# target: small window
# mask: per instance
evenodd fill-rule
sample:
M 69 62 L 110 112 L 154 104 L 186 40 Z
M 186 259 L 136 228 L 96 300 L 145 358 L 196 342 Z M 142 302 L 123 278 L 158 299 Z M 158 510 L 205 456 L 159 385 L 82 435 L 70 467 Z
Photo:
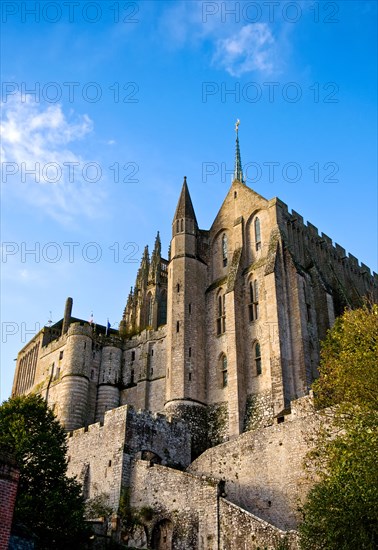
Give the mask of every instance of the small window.
M 222 355 L 221 358 L 221 365 L 222 383 L 222 387 L 226 387 L 228 383 L 228 378 L 227 363 L 227 359 L 226 355 Z
M 180 285 L 178 282 L 176 286 L 177 293 L 181 292 L 180 291 Z
M 228 258 L 228 243 L 226 234 L 223 234 L 222 241 L 222 253 L 223 267 L 225 267 L 227 266 Z
M 86 342 L 84 342 L 84 351 L 86 348 Z
M 60 351 L 59 356 L 59 360 L 62 360 L 63 359 L 64 351 Z
M 111 467 L 112 466 L 112 462 L 110 459 L 108 462 L 108 467 Z
M 179 233 L 180 229 L 179 220 L 177 220 L 176 225 L 176 232 Z
M 257 343 L 255 345 L 255 355 L 256 373 L 257 375 L 261 375 L 262 373 L 262 369 L 261 354 L 260 345 L 261 344 Z
M 192 373 L 189 373 L 189 374 L 188 378 L 190 382 L 192 379 Z
M 130 383 L 133 384 L 134 384 L 134 371 L 132 368 L 130 375 Z
M 189 314 L 191 314 L 192 308 L 192 306 L 190 302 L 188 305 L 188 310 Z
M 220 293 L 218 296 L 217 301 L 217 335 L 223 334 L 225 332 L 226 328 L 226 321 L 225 300 L 225 294 Z
M 249 321 L 254 321 L 258 319 L 259 315 L 259 292 L 258 283 L 256 279 L 253 283 L 252 280 L 249 284 L 249 302 L 248 306 L 249 314 Z
M 181 219 L 181 232 L 185 231 L 184 230 L 184 221 L 185 220 Z
M 131 354 L 131 361 L 134 361 L 135 359 L 135 351 L 132 351 Z
M 261 238 L 260 221 L 258 217 L 255 220 L 254 224 L 255 230 L 255 239 L 256 251 L 259 251 L 261 248 Z
M 152 347 L 151 352 L 151 356 L 155 355 L 154 354 L 154 351 Z
M 191 357 L 191 353 L 192 351 L 190 346 L 188 352 L 189 359 Z
M 151 293 L 149 293 L 147 297 L 147 326 L 151 327 L 153 323 L 153 298 Z
M 94 371 L 92 368 L 91 373 L 91 380 L 95 379 L 94 378 Z
M 176 332 L 178 333 L 180 329 L 180 323 L 181 322 L 177 321 L 176 326 Z

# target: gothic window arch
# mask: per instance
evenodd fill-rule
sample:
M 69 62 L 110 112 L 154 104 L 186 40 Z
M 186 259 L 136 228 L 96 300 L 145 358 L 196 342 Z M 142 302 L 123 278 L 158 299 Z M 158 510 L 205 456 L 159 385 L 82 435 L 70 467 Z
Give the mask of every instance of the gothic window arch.
M 217 318 L 216 323 L 217 331 L 217 335 L 220 335 L 224 333 L 226 329 L 226 321 L 225 298 L 225 294 L 223 290 L 220 290 L 216 298 L 216 304 Z
M 256 217 L 254 223 L 255 237 L 255 241 L 256 251 L 259 251 L 261 248 L 261 232 L 260 221 L 258 217 Z
M 223 267 L 226 267 L 228 262 L 228 242 L 227 235 L 224 233 L 222 237 L 222 259 Z
M 261 375 L 262 373 L 262 366 L 261 351 L 259 342 L 256 342 L 254 348 L 254 358 L 256 369 L 256 375 Z
M 227 386 L 228 384 L 228 368 L 227 357 L 223 352 L 220 357 L 220 364 L 221 380 L 222 386 L 223 388 Z

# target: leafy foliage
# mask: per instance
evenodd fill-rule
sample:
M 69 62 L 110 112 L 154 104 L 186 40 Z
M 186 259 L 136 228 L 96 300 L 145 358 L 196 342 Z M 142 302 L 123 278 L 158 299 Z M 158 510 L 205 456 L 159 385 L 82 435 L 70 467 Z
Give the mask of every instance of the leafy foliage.
M 64 430 L 41 397 L 33 395 L 11 398 L 0 406 L 0 445 L 3 450 L 13 455 L 20 469 L 20 479 L 15 510 L 14 521 L 21 524 L 38 537 L 38 548 L 49 549 L 83 548 L 83 542 L 87 536 L 84 519 L 84 504 L 80 485 L 73 479 L 67 478 L 66 441 Z
M 328 333 L 322 347 L 321 356 L 320 376 L 313 386 L 316 397 L 316 403 L 319 408 L 331 406 L 336 404 L 347 405 L 344 409 L 347 413 L 349 405 L 358 406 L 363 409 L 372 410 L 378 410 L 378 396 L 377 392 L 378 380 L 377 360 L 378 356 L 378 306 L 375 304 L 370 307 L 366 306 L 356 310 L 348 310 L 336 320 L 334 327 Z
M 85 504 L 85 514 L 86 518 L 91 519 L 95 519 L 101 517 L 107 517 L 111 516 L 113 510 L 108 504 L 109 495 L 106 493 L 100 493 L 92 498 L 87 500 Z
M 303 508 L 304 520 L 300 527 L 301 549 L 306 550 L 371 550 L 378 546 L 378 471 L 376 465 L 378 453 L 378 415 L 377 398 L 373 391 L 378 381 L 378 306 L 365 307 L 361 309 L 347 312 L 337 320 L 333 329 L 329 332 L 322 349 L 320 377 L 314 385 L 317 407 L 334 406 L 323 413 L 333 421 L 319 435 L 315 450 L 310 454 L 318 481 L 311 491 Z

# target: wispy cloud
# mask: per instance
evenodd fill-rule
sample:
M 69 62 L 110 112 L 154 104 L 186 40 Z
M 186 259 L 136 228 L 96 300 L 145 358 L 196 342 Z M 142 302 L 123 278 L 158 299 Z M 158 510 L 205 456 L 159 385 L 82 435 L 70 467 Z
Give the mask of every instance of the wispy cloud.
M 18 198 L 28 202 L 63 224 L 71 223 L 80 213 L 80 217 L 97 218 L 101 210 L 99 206 L 104 198 L 104 193 L 100 185 L 92 186 L 83 175 L 83 167 L 88 161 L 79 154 L 75 142 L 83 139 L 93 131 L 93 123 L 87 115 L 77 116 L 73 113 L 65 114 L 59 104 L 47 105 L 34 102 L 30 97 L 23 98 L 15 95 L 2 105 L 3 119 L 1 123 L 2 143 L 3 190 L 17 193 Z
M 266 23 L 252 23 L 242 27 L 240 30 L 231 37 L 223 39 L 219 39 L 216 44 L 216 51 L 213 59 L 231 75 L 238 77 L 246 73 L 257 71 L 267 74 L 271 74 L 275 68 L 274 63 L 274 53 L 275 41 L 270 29 Z
M 211 2 L 211 15 L 204 9 L 205 3 L 180 1 L 169 7 L 162 12 L 160 19 L 161 34 L 170 47 L 180 48 L 187 46 L 206 49 L 208 54 L 204 56 L 213 67 L 224 70 L 233 76 L 238 77 L 244 74 L 253 73 L 264 76 L 280 72 L 286 49 L 285 41 L 288 29 L 283 29 L 284 25 L 275 24 L 261 21 L 257 22 L 250 22 L 242 20 L 234 21 L 232 17 L 226 18 L 222 15 L 221 3 Z

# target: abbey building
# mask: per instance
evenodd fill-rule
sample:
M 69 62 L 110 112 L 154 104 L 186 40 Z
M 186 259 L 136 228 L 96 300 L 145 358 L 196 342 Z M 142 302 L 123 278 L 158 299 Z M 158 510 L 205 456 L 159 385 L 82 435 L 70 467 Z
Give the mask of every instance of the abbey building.
M 71 442 L 73 470 L 87 480 L 89 497 L 93 495 L 103 483 L 88 474 L 92 463 L 104 459 L 79 441 L 97 435 L 117 418 L 122 425 L 118 434 L 107 432 L 109 449 L 118 436 L 126 447 L 130 461 L 148 456 L 162 465 L 186 467 L 203 452 L 222 443 L 230 446 L 245 432 L 266 430 L 292 418 L 293 406 L 306 396 L 317 374 L 320 341 L 344 308 L 361 306 L 364 296 L 378 301 L 378 277 L 363 264 L 311 224 L 277 198 L 265 199 L 244 183 L 237 133 L 234 180 L 210 228 L 200 230 L 185 177 L 172 222 L 172 238 L 168 258 L 162 258 L 159 233 L 151 254 L 145 248 L 134 287 L 130 292 L 118 331 L 89 323 L 72 315 L 72 298 L 67 300 L 63 319 L 51 327 L 45 327 L 19 352 L 12 395 L 36 392 L 44 397 L 68 431 L 83 429 Z M 239 491 L 231 502 L 269 522 L 273 514 Z M 210 544 L 200 543 L 201 528 L 192 528 L 183 548 L 216 548 L 216 533 L 208 533 Z M 124 457 L 118 456 L 122 472 L 111 501 L 115 510 L 122 486 L 134 483 Z M 163 548 L 156 541 L 164 535 L 152 534 L 144 535 L 152 548 Z M 294 520 L 272 522 L 282 529 L 295 528 Z M 166 521 L 171 522 L 169 537 L 174 540 L 174 522 L 171 514 Z M 227 483 L 227 473 L 221 479 Z

